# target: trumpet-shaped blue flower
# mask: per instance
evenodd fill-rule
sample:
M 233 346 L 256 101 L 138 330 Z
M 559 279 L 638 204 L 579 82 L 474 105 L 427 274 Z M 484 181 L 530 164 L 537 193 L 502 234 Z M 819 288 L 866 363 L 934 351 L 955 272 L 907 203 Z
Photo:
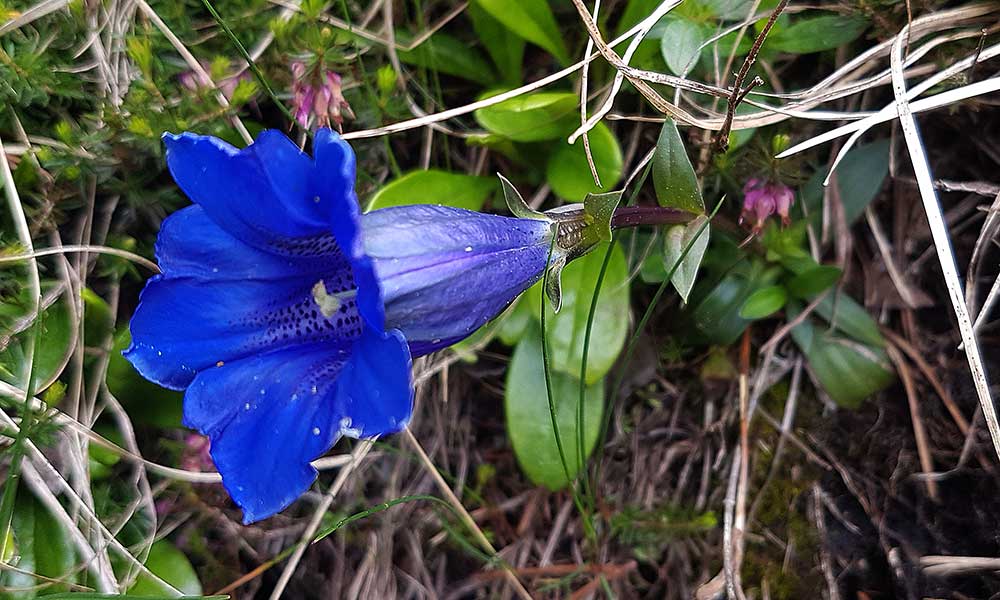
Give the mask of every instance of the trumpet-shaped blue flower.
M 248 148 L 239 151 L 218 139 L 188 134 L 165 136 L 168 166 L 178 184 L 195 204 L 176 213 L 164 221 L 155 250 L 162 272 L 147 283 L 131 323 L 132 345 L 124 354 L 144 377 L 171 389 L 185 389 L 184 423 L 210 437 L 212 457 L 232 498 L 244 510 L 244 522 L 259 520 L 284 508 L 308 488 L 317 474 L 309 462 L 328 451 L 340 436 L 367 437 L 398 431 L 408 423 L 412 409 L 409 350 L 401 333 L 384 327 L 384 310 L 372 260 L 364 252 L 354 191 L 354 157 L 350 147 L 327 129 L 315 136 L 313 159 L 307 156 L 280 132 L 266 131 Z
M 181 189 L 195 204 L 165 219 L 155 249 L 162 272 L 148 281 L 131 324 L 133 344 L 124 354 L 144 377 L 166 387 L 185 390 L 184 423 L 210 437 L 212 458 L 232 499 L 243 509 L 245 523 L 262 519 L 286 507 L 312 484 L 316 473 L 310 462 L 329 450 L 340 436 L 369 437 L 395 432 L 406 426 L 413 408 L 409 356 L 426 354 L 463 339 L 500 312 L 543 273 L 554 229 L 548 220 L 506 218 L 439 206 L 422 205 L 383 209 L 361 216 L 353 189 L 355 164 L 351 148 L 335 134 L 325 129 L 316 134 L 311 159 L 281 133 L 265 130 L 250 147 L 238 150 L 216 138 L 187 134 L 165 136 L 168 167 Z

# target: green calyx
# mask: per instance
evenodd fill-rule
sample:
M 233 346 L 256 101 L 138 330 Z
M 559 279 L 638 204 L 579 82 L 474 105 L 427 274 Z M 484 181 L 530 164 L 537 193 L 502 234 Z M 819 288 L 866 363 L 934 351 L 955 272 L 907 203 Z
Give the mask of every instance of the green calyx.
M 520 218 L 549 221 L 556 240 L 547 269 L 547 283 L 545 292 L 555 312 L 561 309 L 561 272 L 569 262 L 588 253 L 601 243 L 612 240 L 611 220 L 623 194 L 619 191 L 596 194 L 588 194 L 583 203 L 562 206 L 545 212 L 537 211 L 529 206 L 514 186 L 503 176 L 499 175 L 508 208 L 513 215 Z

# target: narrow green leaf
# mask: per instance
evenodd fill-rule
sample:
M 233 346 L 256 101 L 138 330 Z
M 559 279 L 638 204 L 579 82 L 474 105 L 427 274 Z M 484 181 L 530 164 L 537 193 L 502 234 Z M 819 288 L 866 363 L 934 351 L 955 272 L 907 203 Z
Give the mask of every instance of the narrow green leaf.
M 543 369 L 540 334 L 537 327 L 532 326 L 515 348 L 507 374 L 505 394 L 505 410 L 508 433 L 520 466 L 533 482 L 553 490 L 567 486 L 566 471 L 559 454 L 549 412 Z M 570 477 L 576 476 L 578 434 L 576 425 L 579 379 L 553 370 L 550 374 L 552 387 L 552 399 L 555 404 L 561 442 L 566 455 Z M 585 394 L 585 420 L 583 428 L 584 456 L 589 456 L 596 440 L 603 413 L 604 395 L 603 382 L 599 381 L 588 387 Z
M 685 303 L 695 282 L 696 276 L 709 242 L 710 234 L 710 227 L 706 227 L 694 242 L 690 250 L 676 270 L 672 278 L 672 283 Z M 670 269 L 680 257 L 685 247 L 693 240 L 707 220 L 707 216 L 701 215 L 688 223 L 680 225 L 674 225 L 666 230 L 664 242 L 664 258 L 663 263 L 666 269 Z
M 820 265 L 792 277 L 787 283 L 788 291 L 794 296 L 801 299 L 808 299 L 830 288 L 838 281 L 842 274 L 842 270 L 834 266 L 828 265 Z
M 587 160 L 583 141 L 579 140 L 573 145 L 563 142 L 555 151 L 547 166 L 546 178 L 553 191 L 560 197 L 573 202 L 582 201 L 588 194 L 613 189 L 621 178 L 623 167 L 623 158 L 621 149 L 617 139 L 605 123 L 599 123 L 589 134 L 591 152 L 602 186 L 598 187 L 595 183 Z
M 865 209 L 880 192 L 889 170 L 889 140 L 881 140 L 865 145 L 856 147 L 847 153 L 837 168 L 835 180 L 847 225 L 852 225 L 863 213 Z M 801 199 L 809 214 L 811 223 L 819 223 L 822 213 L 822 203 L 824 192 L 822 183 L 827 174 L 826 168 L 820 168 L 801 189 Z
M 584 339 L 592 295 L 603 260 L 603 243 L 594 251 L 566 266 L 562 272 L 562 307 L 557 315 L 548 308 L 546 333 L 552 369 L 580 379 Z M 588 353 L 587 384 L 592 384 L 600 380 L 612 367 L 623 347 L 628 328 L 629 301 L 628 270 L 624 254 L 619 245 L 615 244 L 599 300 Z M 535 285 L 527 293 L 528 305 L 538 306 L 541 290 L 540 285 Z
M 808 54 L 838 48 L 851 42 L 860 36 L 868 26 L 868 20 L 858 15 L 825 15 L 800 19 L 789 26 L 776 31 L 766 39 L 765 45 L 768 49 L 798 54 Z
M 668 119 L 663 124 L 653 159 L 653 182 L 658 201 L 661 206 L 676 208 L 699 214 L 705 213 L 705 206 L 696 174 L 687 154 L 676 125 L 672 120 Z
M 520 85 L 525 42 L 523 38 L 514 34 L 488 13 L 478 3 L 474 2 L 468 6 L 468 14 L 472 22 L 477 37 L 483 44 L 500 73 L 505 84 L 512 86 Z
M 661 31 L 661 52 L 668 67 L 675 75 L 683 75 L 695 67 L 701 52 L 700 46 L 710 36 L 708 31 L 700 25 L 686 19 L 674 17 L 669 19 Z
M 403 62 L 459 77 L 487 86 L 494 85 L 497 77 L 490 65 L 478 50 L 445 33 L 436 33 L 411 50 L 399 50 L 398 55 Z M 405 45 L 409 36 L 398 32 L 397 39 Z
M 562 64 L 568 64 L 570 60 L 559 26 L 546 0 L 474 0 L 483 9 L 517 35 L 549 52 Z
M 466 175 L 433 169 L 412 171 L 391 182 L 377 192 L 368 205 L 368 210 L 397 206 L 417 204 L 436 204 L 478 211 L 489 197 L 497 191 L 497 181 L 491 177 Z
M 785 288 L 778 285 L 773 285 L 756 290 L 743 304 L 739 313 L 742 318 L 754 320 L 766 317 L 776 312 L 782 308 L 787 301 L 788 296 Z
M 568 135 L 578 123 L 579 117 L 577 110 L 579 99 L 576 94 L 565 92 L 536 92 L 515 97 L 495 105 L 477 110 L 474 114 L 475 118 L 480 125 L 489 131 L 519 142 L 532 142 L 556 139 Z
M 877 347 L 885 347 L 885 340 L 880 331 L 877 323 L 865 309 L 848 295 L 843 293 L 835 295 L 831 293 L 816 306 L 816 313 L 836 329 L 853 339 Z

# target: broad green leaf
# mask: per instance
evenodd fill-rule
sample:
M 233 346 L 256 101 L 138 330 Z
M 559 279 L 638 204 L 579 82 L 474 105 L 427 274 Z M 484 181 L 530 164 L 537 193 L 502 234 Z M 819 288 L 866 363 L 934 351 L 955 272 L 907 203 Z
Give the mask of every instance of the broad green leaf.
M 468 14 L 471 20 L 477 37 L 483 44 L 500 73 L 505 84 L 516 87 L 521 81 L 521 73 L 525 43 L 524 39 L 514 34 L 488 13 L 478 3 L 474 2 L 468 6 Z
M 590 253 L 566 266 L 562 273 L 562 308 L 556 315 L 546 301 L 546 330 L 552 369 L 580 378 L 586 328 L 592 299 L 607 245 L 601 243 Z M 616 242 L 601 289 L 590 340 L 586 378 L 588 385 L 596 383 L 610 370 L 622 349 L 628 329 L 629 301 L 628 269 L 623 251 Z M 537 319 L 541 300 L 541 285 L 536 285 L 529 290 L 525 298 Z
M 834 180 L 838 187 L 839 197 L 844 209 L 845 220 L 848 226 L 852 225 L 863 213 L 868 204 L 878 195 L 888 174 L 889 164 L 889 140 L 880 140 L 866 145 L 856 147 L 847 153 L 837 168 Z M 819 223 L 822 214 L 823 182 L 827 174 L 827 168 L 820 168 L 802 188 L 800 197 L 808 212 L 812 223 Z
M 553 430 L 543 369 L 540 334 L 536 326 L 532 326 L 515 348 L 507 373 L 505 393 L 505 409 L 508 434 L 520 465 L 531 480 L 552 490 L 562 489 L 567 484 L 566 471 L 561 460 Z M 556 419 L 569 473 L 572 478 L 578 470 L 577 434 L 577 416 L 579 401 L 579 379 L 553 370 L 550 374 L 553 402 L 556 409 Z M 604 409 L 604 383 L 600 380 L 587 388 L 584 395 L 584 457 L 589 456 L 596 442 Z
M 473 0 L 483 9 L 517 35 L 549 52 L 562 64 L 569 64 L 570 60 L 559 26 L 546 0 Z
M 39 392 L 51 385 L 59 375 L 73 349 L 74 333 L 70 310 L 65 295 L 61 294 L 54 303 L 42 311 L 35 350 L 32 377 L 34 391 Z M 14 336 L 0 353 L 0 379 L 24 390 L 26 384 L 25 369 L 25 359 L 34 325 Z M 17 303 L 0 304 L 0 317 L 5 325 L 25 318 L 28 314 L 28 291 L 24 287 Z M 43 284 L 43 294 L 52 287 L 52 284 Z
M 848 408 L 856 408 L 865 399 L 890 385 L 895 377 L 888 356 L 882 348 L 847 339 L 823 327 L 817 326 L 811 318 L 792 329 L 791 336 L 805 356 L 810 371 L 829 396 L 839 405 Z M 799 309 L 790 307 L 789 317 L 794 319 Z
M 183 393 L 161 387 L 143 378 L 120 352 L 129 347 L 131 340 L 129 329 L 123 327 L 115 336 L 115 343 L 109 358 L 106 381 L 110 392 L 124 405 L 131 419 L 137 423 L 157 426 L 167 429 L 180 427 L 181 423 Z
M 440 32 L 433 35 L 411 50 L 400 50 L 398 54 L 401 61 L 443 73 L 459 77 L 487 86 L 494 85 L 497 77 L 490 65 L 478 50 L 449 35 Z M 405 45 L 409 36 L 397 34 L 397 39 Z
M 489 131 L 519 142 L 532 142 L 556 139 L 568 135 L 578 123 L 579 117 L 577 110 L 579 99 L 576 94 L 565 92 L 539 92 L 518 96 L 495 105 L 477 110 L 474 115 L 479 124 Z
M 828 265 L 820 265 L 796 275 L 787 282 L 788 291 L 794 296 L 801 299 L 808 299 L 830 288 L 838 281 L 842 274 L 842 270 L 834 266 Z
M 500 318 L 500 327 L 498 333 L 498 337 L 506 346 L 514 346 L 520 341 L 534 321 L 534 315 L 530 303 L 522 298 L 518 298 L 515 302 Z
M 150 571 L 185 594 L 192 596 L 199 596 L 202 592 L 201 584 L 193 568 L 185 555 L 166 539 L 162 539 L 152 545 L 145 564 Z M 141 574 L 132 587 L 128 590 L 129 594 L 140 597 L 167 595 L 169 591 L 145 574 Z
M 675 225 L 666 229 L 664 244 L 664 258 L 663 262 L 666 272 L 670 271 L 678 260 L 686 247 L 691 244 L 691 248 L 675 271 L 671 281 L 681 298 L 686 303 L 695 281 L 698 270 L 709 242 L 710 234 L 710 227 L 706 226 L 704 231 L 700 231 L 702 227 L 707 221 L 708 217 L 703 214 L 688 223 Z
M 701 52 L 700 47 L 703 42 L 710 37 L 709 32 L 699 24 L 683 18 L 671 18 L 661 30 L 661 51 L 664 59 L 670 70 L 677 75 L 684 75 L 696 66 Z
M 777 285 L 772 285 L 757 290 L 745 301 L 740 309 L 740 316 L 745 319 L 755 320 L 769 316 L 781 309 L 786 304 L 788 297 L 787 291 L 784 287 Z
M 653 182 L 658 202 L 662 206 L 681 209 L 698 214 L 705 213 L 704 202 L 694 169 L 690 161 L 676 125 L 672 120 L 667 119 L 663 125 L 653 157 Z
M 754 4 L 754 0 L 701 0 L 701 3 L 716 16 L 722 19 L 729 20 L 741 20 L 747 17 Z
M 832 325 L 835 329 L 856 340 L 877 347 L 885 347 L 885 341 L 876 322 L 867 311 L 847 294 L 842 293 L 836 295 L 830 294 L 819 303 L 816 308 L 816 313 Z
M 5 569 L 0 574 L 0 599 L 5 600 L 31 599 L 44 594 L 68 590 L 68 584 L 76 581 L 74 570 L 76 561 L 71 540 L 59 522 L 36 500 L 25 489 L 18 493 L 13 514 L 13 556 L 9 559 L 20 572 Z M 33 573 L 42 577 L 63 582 L 46 585 L 46 580 L 33 577 L 27 573 Z
M 615 136 L 604 123 L 600 123 L 588 133 L 592 157 L 603 187 L 599 188 L 595 183 L 586 157 L 583 139 L 578 140 L 573 146 L 564 142 L 557 149 L 547 165 L 546 178 L 553 191 L 560 197 L 573 202 L 583 201 L 587 194 L 613 189 L 621 177 L 623 166 L 623 158 L 621 149 Z
M 855 15 L 825 15 L 800 19 L 789 26 L 778 30 L 765 41 L 765 47 L 774 50 L 798 54 L 808 54 L 837 48 L 847 44 L 859 37 L 868 26 L 868 21 L 863 17 Z
M 485 201 L 497 190 L 498 183 L 495 177 L 476 176 L 454 173 L 434 169 L 412 171 L 389 183 L 375 194 L 368 206 L 368 211 L 388 207 L 418 204 L 437 204 L 477 211 L 481 209 Z

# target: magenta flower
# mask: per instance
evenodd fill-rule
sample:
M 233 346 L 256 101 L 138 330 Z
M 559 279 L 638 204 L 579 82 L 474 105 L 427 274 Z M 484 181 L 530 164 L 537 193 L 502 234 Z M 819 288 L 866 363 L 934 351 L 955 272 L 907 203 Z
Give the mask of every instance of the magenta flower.
M 354 119 L 354 115 L 342 92 L 342 82 L 339 74 L 323 69 L 316 69 L 314 73 L 309 73 L 305 63 L 296 60 L 291 66 L 293 75 L 293 105 L 295 118 L 304 128 L 309 126 L 311 120 L 315 127 L 328 127 L 332 125 L 340 130 L 345 116 Z
M 751 222 L 753 230 L 757 232 L 763 228 L 765 220 L 771 215 L 776 213 L 780 216 L 782 225 L 787 226 L 790 221 L 789 210 L 794 201 L 794 194 L 789 187 L 779 182 L 773 182 L 751 177 L 744 186 L 744 202 L 739 221 L 741 225 L 746 220 Z

